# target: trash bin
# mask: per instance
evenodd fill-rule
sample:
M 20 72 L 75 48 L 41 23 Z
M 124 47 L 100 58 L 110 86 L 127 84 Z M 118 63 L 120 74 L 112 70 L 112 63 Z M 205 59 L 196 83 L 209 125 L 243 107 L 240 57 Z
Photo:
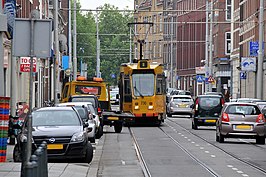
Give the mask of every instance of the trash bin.
M 0 97 L 0 162 L 5 162 L 6 160 L 7 141 L 8 139 L 8 130 L 9 121 L 10 103 L 9 105 L 10 98 L 8 97 Z

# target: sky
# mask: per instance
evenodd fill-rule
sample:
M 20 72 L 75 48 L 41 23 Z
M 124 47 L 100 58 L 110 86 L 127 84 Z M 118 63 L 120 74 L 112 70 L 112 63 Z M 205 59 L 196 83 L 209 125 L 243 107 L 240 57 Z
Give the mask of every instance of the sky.
M 91 9 L 93 10 L 100 6 L 104 6 L 102 5 L 106 4 L 115 5 L 113 6 L 118 7 L 119 10 L 123 10 L 127 8 L 125 7 L 128 6 L 128 9 L 132 10 L 134 6 L 134 0 L 80 0 L 81 8 L 82 9 Z

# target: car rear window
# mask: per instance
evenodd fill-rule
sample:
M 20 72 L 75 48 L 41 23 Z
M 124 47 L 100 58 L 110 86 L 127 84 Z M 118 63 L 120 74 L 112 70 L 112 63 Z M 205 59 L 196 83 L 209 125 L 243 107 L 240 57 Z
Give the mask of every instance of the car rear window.
M 221 104 L 219 103 L 221 102 L 219 97 L 207 97 L 205 98 L 200 98 L 199 101 L 199 105 L 202 107 L 215 107 Z
M 72 97 L 71 102 L 91 102 L 95 108 L 96 103 L 95 102 L 95 98 L 91 97 Z
M 261 113 L 258 107 L 253 105 L 246 105 L 240 104 L 242 105 L 229 105 L 227 109 L 226 108 L 226 113 L 231 114 L 238 114 L 253 115 L 257 115 Z
M 80 126 L 81 124 L 77 115 L 74 111 L 66 110 L 50 110 L 48 111 L 37 111 L 32 114 L 32 126 Z
M 193 100 L 189 97 L 174 97 L 173 100 L 173 102 L 177 103 L 186 102 L 192 102 Z

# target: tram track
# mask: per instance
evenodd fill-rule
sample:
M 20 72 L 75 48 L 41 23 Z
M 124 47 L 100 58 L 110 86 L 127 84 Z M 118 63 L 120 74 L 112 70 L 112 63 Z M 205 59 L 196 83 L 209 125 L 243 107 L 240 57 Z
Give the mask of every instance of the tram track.
M 222 148 L 211 142 L 204 138 L 200 136 L 188 129 L 176 122 L 170 119 L 166 119 L 168 120 L 181 128 L 190 134 L 197 137 L 198 138 L 211 145 L 216 148 L 220 150 L 231 157 L 239 161 L 244 164 L 245 164 L 258 171 L 266 175 L 266 170 L 250 162 L 240 158 L 233 154 L 229 152 L 228 152 Z M 170 135 L 167 135 L 167 134 L 163 129 L 159 127 L 166 135 L 170 137 Z M 167 124 L 164 124 L 169 127 L 171 127 Z
M 197 158 L 191 153 L 188 151 L 177 141 L 170 135 L 164 131 L 161 127 L 158 127 L 165 135 L 173 141 L 175 145 L 179 148 L 192 159 L 201 166 L 213 176 L 216 177 L 220 177 L 216 172 L 203 162 Z M 141 150 L 139 146 L 133 131 L 130 127 L 128 127 L 130 134 L 133 140 L 133 142 L 137 155 L 138 158 L 145 177 L 151 177 L 151 173 L 150 172 L 143 156 L 141 152 Z

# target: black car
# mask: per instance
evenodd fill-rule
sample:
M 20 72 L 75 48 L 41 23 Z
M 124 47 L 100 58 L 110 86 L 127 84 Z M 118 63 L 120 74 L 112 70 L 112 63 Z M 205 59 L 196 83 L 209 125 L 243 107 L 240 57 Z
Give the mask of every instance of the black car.
M 47 141 L 47 151 L 48 159 L 83 159 L 84 162 L 89 163 L 92 161 L 93 155 L 93 148 L 88 139 L 88 133 L 83 129 L 89 125 L 84 123 L 79 115 L 77 111 L 74 107 L 44 107 L 32 112 L 32 153 L 38 148 L 43 141 Z M 26 138 L 27 126 L 27 118 L 22 127 L 22 131 L 17 138 L 17 143 L 14 148 L 13 153 L 13 159 L 15 163 L 21 161 L 21 151 L 24 144 L 20 141 Z
M 217 119 L 218 119 L 222 109 L 225 102 L 224 98 L 219 95 L 201 95 L 197 96 L 194 102 L 193 109 L 192 128 L 193 129 L 198 129 L 198 126 L 215 126 L 216 124 Z

